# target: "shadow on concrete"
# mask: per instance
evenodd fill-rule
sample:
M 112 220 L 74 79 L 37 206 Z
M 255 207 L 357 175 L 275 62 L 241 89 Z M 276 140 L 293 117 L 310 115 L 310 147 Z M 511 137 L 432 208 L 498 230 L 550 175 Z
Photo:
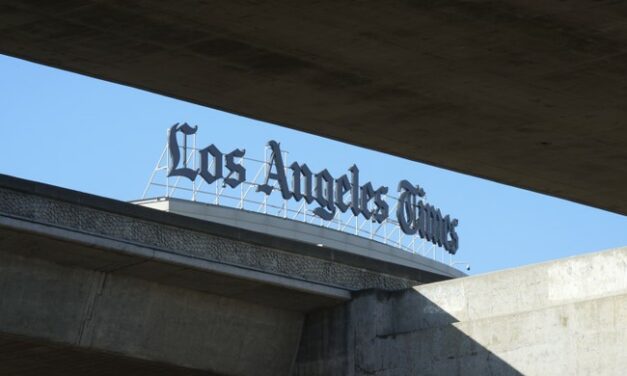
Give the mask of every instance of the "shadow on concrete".
M 118 376 L 122 375 L 145 376 L 220 376 L 214 373 L 174 366 L 163 363 L 126 357 L 116 354 L 94 351 L 18 336 L 0 333 L 0 375 L 39 376 L 65 376 L 70 375 L 93 376 Z
M 302 376 L 343 375 L 362 376 L 369 375 L 388 376 L 421 375 L 520 375 L 523 374 L 456 327 L 457 319 L 420 293 L 412 289 L 394 292 L 368 290 L 357 293 L 352 301 L 341 306 L 312 313 L 307 316 L 293 375 Z

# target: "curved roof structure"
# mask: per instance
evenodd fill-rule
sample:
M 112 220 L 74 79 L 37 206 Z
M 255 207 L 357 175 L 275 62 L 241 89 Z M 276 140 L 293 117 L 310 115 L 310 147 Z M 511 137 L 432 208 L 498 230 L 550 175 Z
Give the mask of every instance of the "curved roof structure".
M 325 253 L 331 250 L 339 254 L 343 253 L 353 256 L 367 258 L 375 270 L 377 263 L 394 265 L 402 268 L 420 270 L 434 275 L 444 279 L 462 277 L 467 274 L 435 258 L 435 250 L 431 258 L 371 239 L 326 227 L 287 218 L 224 206 L 215 205 L 169 197 L 162 197 L 133 201 L 138 205 L 203 220 L 212 223 L 229 226 L 264 234 L 279 239 L 287 239 L 305 244 L 310 244 L 320 248 L 320 253 Z

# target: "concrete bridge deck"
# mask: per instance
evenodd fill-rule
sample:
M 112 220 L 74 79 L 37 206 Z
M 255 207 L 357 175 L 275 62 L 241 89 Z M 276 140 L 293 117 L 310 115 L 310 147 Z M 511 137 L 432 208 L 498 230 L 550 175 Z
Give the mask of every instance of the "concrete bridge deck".
M 346 250 L 336 249 L 191 218 L 10 177 L 0 175 L 0 374 L 23 376 L 36 375 L 201 375 L 383 376 L 436 375 L 621 375 L 627 365 L 623 349 L 627 339 L 627 247 L 478 276 L 456 278 L 410 267 L 393 259 L 365 258 Z
M 621 213 L 627 214 L 627 147 L 626 108 L 627 86 L 627 3 L 619 1 L 555 0 L 531 1 L 362 1 L 355 3 L 336 1 L 297 2 L 278 0 L 264 2 L 195 0 L 155 1 L 88 0 L 76 1 L 4 0 L 0 2 L 0 53 L 103 79 L 416 160 Z
M 67 370 L 93 363 L 112 362 L 111 370 L 127 367 L 154 369 L 149 361 L 175 368 L 208 370 L 217 374 L 287 374 L 297 350 L 305 313 L 347 302 L 353 292 L 370 288 L 396 290 L 461 274 L 450 268 L 451 275 L 434 273 L 434 268 L 420 270 L 403 259 L 378 258 L 328 246 L 322 248 L 304 241 L 196 219 L 1 175 L 0 180 L 0 329 L 5 356 L 16 353 L 15 360 L 0 362 L 7 372 L 28 372 L 36 357 L 38 347 L 56 364 L 56 357 L 78 358 Z

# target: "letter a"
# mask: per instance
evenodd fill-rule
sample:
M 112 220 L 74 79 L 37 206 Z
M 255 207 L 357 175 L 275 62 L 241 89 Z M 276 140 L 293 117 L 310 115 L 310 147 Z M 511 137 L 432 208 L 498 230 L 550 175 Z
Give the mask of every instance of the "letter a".
M 268 143 L 272 151 L 270 165 L 267 171 L 265 182 L 264 184 L 258 186 L 256 190 L 257 192 L 261 191 L 268 195 L 272 194 L 273 186 L 268 184 L 269 180 L 272 179 L 277 180 L 283 198 L 286 200 L 290 199 L 292 196 L 288 186 L 284 165 L 279 145 L 275 140 L 270 140 Z M 276 172 L 272 172 L 272 167 L 275 166 Z

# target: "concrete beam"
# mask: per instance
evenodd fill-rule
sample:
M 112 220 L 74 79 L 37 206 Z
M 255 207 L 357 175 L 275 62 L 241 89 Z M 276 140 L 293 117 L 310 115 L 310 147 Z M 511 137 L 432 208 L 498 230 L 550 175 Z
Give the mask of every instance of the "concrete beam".
M 165 254 L 182 256 L 200 262 L 208 261 L 290 278 L 351 291 L 369 288 L 397 289 L 421 283 L 446 279 L 452 276 L 444 269 L 440 271 L 430 268 L 420 268 L 420 264 L 373 258 L 353 252 L 331 247 L 319 247 L 314 244 L 226 224 L 205 221 L 185 216 L 155 210 L 136 205 L 21 179 L 0 175 L 0 215 L 45 226 L 66 229 L 77 234 L 86 234 L 114 241 L 109 244 L 121 244 L 122 249 L 132 249 L 127 245 L 133 245 L 145 250 L 140 252 L 160 251 Z M 321 274 L 320 270 L 328 271 Z
M 337 1 L 297 3 L 277 0 L 263 3 L 204 1 L 62 1 L 9 0 L 0 2 L 0 52 L 44 64 L 143 89 L 404 157 L 621 213 L 627 215 L 627 129 L 623 124 L 627 111 L 624 100 L 627 95 L 625 53 L 627 49 L 627 6 L 624 2 L 554 1 L 453 1 L 387 2 L 367 1 L 349 5 Z
M 195 258 L 169 252 L 165 250 L 150 248 L 84 233 L 78 233 L 64 229 L 12 218 L 0 217 L 0 244 L 5 251 L 51 261 L 60 264 L 87 268 L 103 272 L 129 275 L 159 282 L 259 303 L 281 308 L 305 312 L 321 306 L 332 305 L 349 300 L 351 295 L 349 290 L 278 274 L 270 273 L 229 264 Z
M 76 349 L 86 354 L 84 358 L 102 358 L 107 352 L 111 361 L 108 370 L 129 368 L 128 358 L 145 361 L 149 366 L 152 361 L 169 365 L 165 370 L 183 368 L 206 371 L 212 374 L 237 375 L 288 375 L 300 337 L 303 314 L 182 288 L 174 287 L 124 275 L 64 266 L 30 257 L 23 257 L 4 249 L 0 254 L 0 294 L 2 301 L 0 320 L 0 336 L 4 341 L 7 335 L 27 338 L 26 343 L 43 343 L 43 348 L 59 348 L 53 359 L 66 356 L 72 359 Z M 0 364 L 7 374 L 22 374 L 29 371 L 29 365 L 14 361 Z M 87 368 L 80 374 L 93 375 L 104 370 Z M 61 369 L 72 369 L 71 365 L 60 365 Z M 34 368 L 42 364 L 38 358 Z

